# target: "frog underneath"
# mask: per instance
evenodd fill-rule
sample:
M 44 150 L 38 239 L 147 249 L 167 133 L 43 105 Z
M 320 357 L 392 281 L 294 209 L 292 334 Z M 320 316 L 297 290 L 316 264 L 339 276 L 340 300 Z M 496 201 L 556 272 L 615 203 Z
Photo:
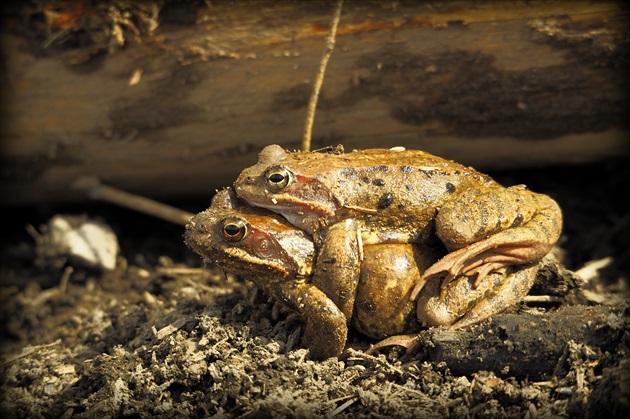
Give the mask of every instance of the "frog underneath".
M 357 256 L 359 244 L 356 238 L 347 241 L 342 229 L 332 228 L 329 243 L 334 243 L 338 253 L 327 252 L 330 259 L 316 258 L 314 245 L 309 236 L 274 213 L 258 208 L 253 208 L 238 200 L 232 190 L 222 190 L 213 198 L 211 207 L 192 218 L 186 227 L 185 241 L 194 251 L 230 272 L 246 276 L 275 299 L 301 314 L 306 320 L 304 339 L 314 358 L 321 359 L 340 354 L 345 345 L 349 324 L 365 335 L 377 339 L 417 332 L 421 326 L 449 325 L 461 327 L 480 321 L 517 302 L 527 293 L 535 277 L 536 266 L 515 270 L 510 275 L 491 274 L 474 290 L 470 279 L 463 277 L 458 278 L 447 287 L 446 291 L 441 293 L 438 278 L 431 280 L 416 302 L 410 301 L 409 295 L 424 270 L 438 259 L 441 251 L 425 245 L 394 244 L 368 245 L 363 248 L 364 258 L 360 263 Z

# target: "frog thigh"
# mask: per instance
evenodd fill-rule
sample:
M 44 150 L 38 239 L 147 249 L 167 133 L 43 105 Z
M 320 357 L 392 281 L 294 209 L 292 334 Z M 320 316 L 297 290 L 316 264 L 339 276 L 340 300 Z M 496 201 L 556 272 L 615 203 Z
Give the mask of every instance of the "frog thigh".
M 319 252 L 312 283 L 333 301 L 349 320 L 352 316 L 359 280 L 362 257 L 362 251 L 360 241 L 359 232 L 354 222 L 350 221 L 341 222 L 329 228 Z
M 457 250 L 506 230 L 515 232 L 514 237 L 535 235 L 536 239 L 531 245 L 532 248 L 541 248 L 542 258 L 558 240 L 562 227 L 562 212 L 557 203 L 549 196 L 529 191 L 522 184 L 506 188 L 470 188 L 441 207 L 436 217 L 436 233 L 445 245 L 449 251 Z M 506 243 L 510 243 L 510 239 L 506 236 Z
M 461 200 L 455 200 L 441 208 L 436 219 L 436 232 L 450 252 L 427 270 L 412 293 L 412 298 L 416 297 L 427 280 L 444 272 L 448 272 L 442 284 L 443 288 L 458 275 L 477 276 L 478 282 L 491 272 L 513 265 L 522 265 L 538 262 L 548 253 L 559 238 L 562 225 L 562 213 L 557 203 L 547 195 L 532 193 L 520 185 L 508 188 L 484 191 L 474 188 L 462 194 Z

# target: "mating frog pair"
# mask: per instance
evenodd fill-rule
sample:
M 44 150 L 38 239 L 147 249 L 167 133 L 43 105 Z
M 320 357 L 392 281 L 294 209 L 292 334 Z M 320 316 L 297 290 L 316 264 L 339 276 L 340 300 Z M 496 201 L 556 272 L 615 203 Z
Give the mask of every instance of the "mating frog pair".
M 242 172 L 235 184 L 235 192 L 250 205 L 264 207 L 283 215 L 284 219 L 236 203 L 236 198 L 217 195 L 209 211 L 193 218 L 187 228 L 186 241 L 196 251 L 229 268 L 244 271 L 243 264 L 260 276 L 260 286 L 280 301 L 295 309 L 306 318 L 305 338 L 315 358 L 340 354 L 345 342 L 348 321 L 365 334 L 378 338 L 412 330 L 417 324 L 410 313 L 415 311 L 421 324 L 459 327 L 482 320 L 521 299 L 534 281 L 538 263 L 557 241 L 561 227 L 561 211 L 550 197 L 530 192 L 522 186 L 506 188 L 474 170 L 423 152 L 399 149 L 320 153 L 288 153 L 278 146 L 268 146 L 260 153 L 258 163 Z M 251 255 L 274 261 L 272 265 L 255 265 Z M 274 225 L 275 230 L 267 236 L 262 225 Z M 281 232 L 298 239 L 283 242 Z M 263 218 L 242 221 L 244 214 Z M 219 247 L 232 252 L 217 253 Z M 387 317 L 387 309 L 398 316 Z M 374 325 L 377 319 L 386 325 Z

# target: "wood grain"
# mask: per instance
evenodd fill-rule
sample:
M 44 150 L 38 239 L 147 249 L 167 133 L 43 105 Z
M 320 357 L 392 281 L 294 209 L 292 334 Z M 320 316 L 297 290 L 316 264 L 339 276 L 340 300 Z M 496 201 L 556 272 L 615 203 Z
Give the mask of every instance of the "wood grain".
M 272 143 L 298 149 L 312 81 L 316 73 L 332 11 L 330 2 L 214 2 L 181 14 L 164 10 L 155 16 L 157 28 L 134 33 L 121 24 L 125 42 L 109 37 L 99 45 L 95 32 L 69 31 L 64 43 L 52 41 L 45 25 L 36 25 L 39 11 L 18 9 L 2 28 L 2 202 L 10 205 L 76 201 L 87 198 L 69 186 L 81 176 L 95 176 L 110 185 L 158 199 L 211 196 L 215 189 L 230 185 L 241 170 L 255 162 L 257 151 Z M 484 170 L 582 162 L 615 157 L 628 152 L 627 94 L 628 16 L 619 2 L 487 2 L 403 3 L 349 1 L 344 5 L 335 50 L 329 63 L 313 130 L 313 147 L 342 144 L 348 149 L 399 146 L 422 149 Z M 91 36 L 92 45 L 72 44 L 72 36 Z M 102 34 L 113 34 L 106 18 L 102 22 Z

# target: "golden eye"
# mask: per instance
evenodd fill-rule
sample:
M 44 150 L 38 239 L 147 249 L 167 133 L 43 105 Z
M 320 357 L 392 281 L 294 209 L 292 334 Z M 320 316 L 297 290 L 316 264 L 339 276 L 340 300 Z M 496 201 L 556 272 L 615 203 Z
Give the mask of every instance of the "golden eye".
M 249 229 L 246 223 L 239 219 L 225 219 L 223 223 L 222 233 L 224 238 L 228 241 L 233 242 L 237 242 L 242 240 L 248 235 Z
M 291 183 L 293 179 L 292 173 L 283 168 L 279 167 L 275 167 L 268 170 L 266 175 L 266 179 L 269 186 L 277 190 L 281 190 L 287 188 Z

